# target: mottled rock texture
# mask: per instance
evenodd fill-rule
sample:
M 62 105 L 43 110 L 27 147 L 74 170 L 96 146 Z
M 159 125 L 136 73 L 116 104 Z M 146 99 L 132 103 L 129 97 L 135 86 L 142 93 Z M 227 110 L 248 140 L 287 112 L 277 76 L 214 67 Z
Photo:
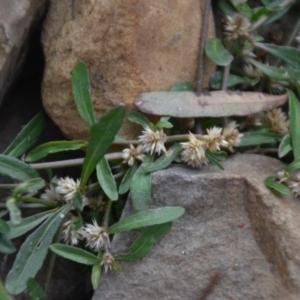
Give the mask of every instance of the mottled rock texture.
M 265 177 L 283 169 L 284 165 L 276 159 L 257 155 L 235 155 L 224 162 L 225 172 L 211 165 L 198 170 L 179 165 L 154 173 L 152 177 L 152 194 L 154 207 L 179 205 L 184 207 L 186 211 L 183 217 L 175 221 L 169 235 L 157 243 L 146 257 L 134 263 L 122 263 L 122 272 L 118 274 L 110 273 L 104 275 L 99 288 L 95 293 L 93 300 L 104 299 L 168 299 L 176 300 L 187 299 L 191 300 L 206 299 L 214 300 L 219 299 L 299 299 L 300 287 L 300 201 L 291 197 L 275 195 L 265 187 L 263 182 Z M 136 234 L 122 233 L 115 236 L 112 246 L 115 253 L 125 253 Z M 124 212 L 124 216 L 134 213 L 129 201 Z
M 1 0 L 0 3 L 0 105 L 5 94 L 20 72 L 27 53 L 30 40 L 28 37 L 32 31 L 33 31 L 43 15 L 45 9 L 48 2 L 48 0 Z
M 76 62 L 83 61 L 87 64 L 90 71 L 91 89 L 94 106 L 97 116 L 101 116 L 105 112 L 117 105 L 125 105 L 128 110 L 134 109 L 134 100 L 141 92 L 168 90 L 176 83 L 184 81 L 195 83 L 197 70 L 202 11 L 204 6 L 204 1 L 193 0 L 183 1 L 173 1 L 165 0 L 155 1 L 133 0 L 89 0 L 83 1 L 51 0 L 42 38 L 46 62 L 43 84 L 43 101 L 45 109 L 54 121 L 68 138 L 88 139 L 88 129 L 78 115 L 73 99 L 71 88 L 71 72 Z M 208 87 L 208 80 L 215 67 L 210 61 L 206 63 L 206 72 L 205 87 Z M 134 137 L 134 128 L 125 122 L 122 133 L 127 137 Z M 214 37 L 214 22 L 211 14 L 208 32 L 208 38 Z

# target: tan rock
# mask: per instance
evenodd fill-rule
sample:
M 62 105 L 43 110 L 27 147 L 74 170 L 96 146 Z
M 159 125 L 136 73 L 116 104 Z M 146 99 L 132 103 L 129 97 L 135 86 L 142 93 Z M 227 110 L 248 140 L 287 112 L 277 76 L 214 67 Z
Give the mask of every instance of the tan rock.
M 128 111 L 134 109 L 134 100 L 140 93 L 152 91 L 167 90 L 176 83 L 184 81 L 195 83 L 196 79 L 200 30 L 201 26 L 201 15 L 204 5 L 204 1 L 193 0 L 181 1 L 109 0 L 70 1 L 64 0 L 51 0 L 49 12 L 45 24 L 42 38 L 46 62 L 42 93 L 44 106 L 50 116 L 68 138 L 76 138 L 87 139 L 88 131 L 78 114 L 73 100 L 71 88 L 71 71 L 78 60 L 85 61 L 90 71 L 91 89 L 96 115 L 100 116 L 111 108 L 117 105 L 125 105 Z M 205 86 L 207 89 L 209 77 L 214 68 L 212 62 L 206 62 L 206 73 Z M 132 126 L 124 124 L 123 134 L 128 137 L 132 137 Z M 214 37 L 214 24 L 212 14 L 210 20 L 208 38 Z

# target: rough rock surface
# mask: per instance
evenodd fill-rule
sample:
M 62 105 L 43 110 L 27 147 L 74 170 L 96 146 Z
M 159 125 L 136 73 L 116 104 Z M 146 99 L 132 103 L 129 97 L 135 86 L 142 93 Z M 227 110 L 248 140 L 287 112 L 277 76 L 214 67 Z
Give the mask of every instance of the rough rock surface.
M 67 137 L 71 138 L 88 139 L 88 130 L 76 111 L 71 90 L 71 72 L 77 61 L 83 61 L 87 64 L 90 71 L 91 89 L 94 106 L 97 116 L 101 116 L 105 112 L 117 105 L 125 105 L 128 110 L 134 109 L 134 100 L 142 92 L 169 90 L 176 82 L 189 81 L 195 83 L 196 79 L 201 18 L 204 2 L 196 0 L 180 1 L 161 0 L 157 1 L 131 0 L 91 0 L 85 1 L 51 0 L 42 38 L 46 62 L 43 84 L 43 101 L 46 111 Z M 214 65 L 207 61 L 205 87 L 208 87 L 209 76 L 213 71 Z M 125 122 L 122 133 L 127 137 L 133 137 L 132 126 Z M 214 27 L 213 18 L 211 13 L 209 27 L 208 38 L 214 37 Z
M 49 0 L 1 0 L 0 3 L 0 104 L 1 104 L 4 96 L 8 89 L 19 74 L 27 53 L 29 40 L 28 37 L 30 33 L 34 28 L 36 24 L 40 21 Z
M 169 235 L 155 245 L 149 254 L 139 261 L 132 263 L 122 263 L 122 272 L 118 274 L 110 273 L 104 275 L 99 288 L 94 295 L 93 300 L 104 299 L 170 299 L 175 300 L 187 299 L 191 300 L 195 299 L 299 299 L 300 287 L 300 201 L 289 196 L 281 197 L 275 195 L 265 187 L 263 182 L 265 177 L 283 169 L 283 164 L 276 159 L 255 155 L 236 155 L 223 162 L 226 171 L 222 171 L 211 165 L 198 170 L 182 166 L 174 166 L 168 169 L 154 173 L 152 179 L 153 206 L 158 207 L 163 206 L 182 205 L 186 211 L 183 217 L 175 221 Z M 125 253 L 132 241 L 134 233 L 123 233 L 115 236 L 113 243 L 114 253 Z M 129 203 L 124 212 L 125 216 L 133 212 Z

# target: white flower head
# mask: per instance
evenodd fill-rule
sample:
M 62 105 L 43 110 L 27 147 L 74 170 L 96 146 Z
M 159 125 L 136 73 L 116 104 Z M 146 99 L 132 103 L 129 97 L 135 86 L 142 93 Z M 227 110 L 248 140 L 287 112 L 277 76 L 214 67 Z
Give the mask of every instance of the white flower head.
M 74 197 L 76 193 L 79 188 L 80 182 L 80 181 L 78 178 L 75 182 L 72 178 L 66 177 L 58 180 L 57 185 L 56 189 L 55 187 L 56 192 L 63 196 L 64 200 L 67 202 L 71 202 Z
M 294 177 L 296 177 L 292 179 L 294 180 L 289 181 L 288 183 L 289 189 L 290 187 L 292 192 L 297 198 L 300 194 L 300 172 L 296 172 Z
M 165 143 L 167 139 L 167 135 L 164 134 L 163 129 L 156 129 L 156 131 L 155 132 L 148 127 L 144 127 L 144 131 L 142 131 L 142 135 L 140 137 L 139 135 L 139 140 L 142 144 L 143 150 L 146 152 L 150 152 L 152 155 L 155 151 L 159 156 L 161 152 L 166 152 L 166 150 L 164 144 Z
M 57 177 L 53 177 L 51 181 L 48 189 L 45 189 L 45 194 L 44 192 L 41 196 L 41 200 L 42 199 L 50 201 L 59 202 L 64 201 L 62 196 L 57 192 L 55 188 L 57 185 L 58 180 Z
M 81 228 L 77 230 L 72 229 L 73 222 L 78 218 L 73 215 L 63 224 L 63 226 L 62 237 L 66 244 L 76 245 L 80 242 L 78 241 L 83 239 L 83 232 L 82 228 Z
M 92 224 L 86 224 L 83 229 L 83 235 L 86 240 L 86 243 L 90 248 L 96 250 L 94 251 L 99 251 L 104 248 L 106 249 L 110 248 L 110 241 L 109 236 L 105 228 L 99 226 L 96 220 L 94 219 Z
M 280 109 L 282 108 L 273 108 L 265 113 L 265 117 L 264 122 L 265 120 L 266 124 L 270 126 L 272 131 L 276 133 L 286 134 L 289 133 L 289 122 L 288 122 L 286 114 Z
M 130 148 L 127 148 L 123 150 L 122 156 L 123 160 L 124 158 L 123 163 L 128 163 L 129 167 L 130 165 L 131 167 L 136 159 L 142 161 L 144 160 L 145 156 L 142 152 L 143 152 L 143 147 L 140 143 L 136 149 L 133 145 L 130 145 Z
M 238 130 L 236 129 L 238 126 L 235 121 L 228 123 L 223 129 L 223 135 L 228 144 L 228 146 L 227 146 L 230 151 L 233 151 L 233 147 L 237 147 L 241 141 L 243 134 L 240 134 Z
M 119 271 L 120 270 L 120 266 L 118 262 L 111 253 L 107 252 L 104 255 L 101 263 L 104 267 L 105 272 L 109 271 L 107 270 L 112 270 L 112 267 L 115 271 Z
M 223 135 L 221 135 L 222 130 L 223 129 L 215 126 L 213 128 L 207 129 L 207 135 L 204 135 L 203 138 L 204 140 L 207 144 L 207 148 L 212 152 L 220 151 L 220 146 L 227 147 L 228 145 L 228 143 Z
M 240 37 L 246 37 L 250 36 L 250 33 L 251 23 L 248 18 L 239 13 L 237 13 L 232 16 L 228 16 L 227 15 L 226 20 L 227 18 L 225 27 L 227 38 L 230 40 L 235 40 L 239 38 Z
M 203 165 L 208 163 L 208 160 L 205 155 L 205 152 L 207 148 L 207 143 L 204 141 L 198 139 L 191 133 L 189 133 L 189 142 L 183 143 L 181 143 L 183 150 L 181 154 L 181 156 L 182 160 L 193 167 L 199 167 Z
M 279 183 L 288 182 L 290 180 L 290 176 L 288 172 L 284 171 L 280 171 L 278 172 L 277 173 L 277 178 Z

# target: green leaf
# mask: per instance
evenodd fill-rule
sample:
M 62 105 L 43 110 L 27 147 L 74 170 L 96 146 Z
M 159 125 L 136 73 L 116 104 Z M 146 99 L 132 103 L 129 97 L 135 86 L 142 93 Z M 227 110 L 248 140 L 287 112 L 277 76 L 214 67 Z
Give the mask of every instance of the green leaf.
M 172 128 L 173 126 L 173 124 L 169 122 L 164 120 L 161 120 L 159 121 L 155 124 L 156 129 L 157 128 Z
M 240 5 L 236 5 L 235 8 L 242 14 L 248 18 L 251 19 L 254 13 L 254 10 L 246 3 L 244 3 Z M 232 0 L 231 2 L 233 2 Z
M 82 211 L 83 207 L 83 203 L 82 198 L 83 197 L 80 191 L 77 190 L 75 195 L 72 201 L 73 204 L 75 208 L 76 208 L 81 211 Z
M 13 266 L 6 279 L 6 289 L 13 294 L 18 294 L 25 290 L 27 281 L 31 276 L 33 279 L 41 267 L 46 256 L 49 247 L 55 234 L 66 214 L 70 211 L 72 204 L 70 204 L 62 207 L 58 210 L 41 225 L 38 229 L 28 236 L 26 240 L 22 245 L 14 262 Z
M 218 7 L 224 16 L 232 16 L 236 13 L 233 9 L 231 5 L 230 5 L 225 1 L 218 1 Z
M 209 161 L 216 165 L 217 166 L 222 170 L 224 170 L 224 168 L 218 161 L 225 159 L 227 156 L 226 152 L 222 151 L 218 152 L 214 152 L 214 153 L 208 150 L 209 151 L 206 151 L 205 155 Z
M 137 169 L 137 165 L 135 162 L 133 165 L 129 167 L 126 173 L 123 178 L 119 187 L 119 194 L 124 194 L 128 192 L 131 186 L 132 180 L 135 173 Z
M 142 227 L 155 225 L 169 222 L 174 220 L 178 218 L 184 214 L 184 208 L 176 206 L 172 207 L 165 207 L 153 209 L 145 210 L 129 217 L 125 218 L 114 224 L 108 228 L 108 233 L 112 234 L 125 231 L 129 231 L 129 230 Z
M 139 259 L 149 253 L 150 250 L 154 243 L 155 243 L 162 238 L 167 234 L 168 234 L 172 226 L 172 225 L 173 224 L 170 222 L 166 223 L 152 226 L 143 231 L 133 243 L 130 248 L 128 254 L 122 255 L 117 256 L 116 258 L 118 261 L 122 261 L 129 262 Z
M 73 140 L 75 141 L 56 141 L 45 143 L 32 150 L 27 156 L 26 159 L 27 162 L 34 162 L 41 159 L 45 157 L 49 154 L 54 153 L 65 151 L 76 150 L 84 148 L 87 146 L 87 143 L 83 141 L 77 140 L 79 141 Z
M 40 177 L 38 173 L 33 169 L 23 162 L 13 157 L 5 155 L 0 154 L 0 173 L 3 175 L 10 177 L 19 181 L 23 181 L 30 180 L 30 179 Z
M 263 16 L 267 16 L 271 14 L 272 12 L 272 10 L 271 10 L 266 7 L 257 7 L 253 9 L 253 13 L 251 19 L 252 22 L 256 21 L 258 19 Z
M 282 138 L 282 136 L 283 135 L 270 132 L 265 132 L 253 131 L 249 131 L 251 132 L 247 132 L 243 133 L 243 136 L 241 142 L 240 141 L 239 147 L 250 146 L 256 145 L 267 144 L 276 142 Z
M 101 279 L 102 267 L 100 263 L 98 264 L 94 264 L 92 268 L 91 279 L 92 285 L 94 290 L 98 289 L 100 282 Z
M 290 77 L 288 73 L 285 69 L 278 68 L 271 66 L 266 65 L 259 62 L 253 59 L 249 58 L 248 61 L 250 61 L 255 67 L 268 76 L 275 79 L 275 80 L 284 81 L 289 81 L 290 79 Z
M 72 89 L 74 98 L 78 111 L 80 115 L 90 129 L 95 122 L 95 117 L 93 107 L 90 91 L 89 72 L 87 67 L 84 62 L 78 62 L 75 66 L 72 73 Z
M 93 265 L 99 263 L 102 259 L 85 250 L 76 247 L 60 244 L 52 244 L 49 249 L 58 255 L 65 258 L 82 264 L 89 265 Z
M 16 204 L 17 202 L 15 198 L 9 198 L 6 202 L 6 206 L 9 211 L 10 215 L 10 219 L 12 224 L 16 225 L 20 224 L 22 219 L 21 215 L 21 211 L 17 206 Z
M 27 282 L 27 286 L 29 293 L 30 300 L 46 300 L 46 297 L 42 289 L 41 288 L 33 278 L 29 278 Z
M 108 162 L 106 158 L 104 156 L 96 166 L 97 178 L 100 184 L 100 185 L 104 192 L 110 200 L 114 201 L 118 200 L 119 194 L 118 196 L 117 186 Z
M 144 163 L 142 166 L 144 172 L 149 173 L 164 169 L 168 167 L 180 154 L 182 150 L 182 148 L 180 144 L 174 144 L 165 154 L 152 163 Z
M 255 79 L 250 79 L 247 77 L 243 77 L 231 74 L 229 74 L 227 86 L 229 88 L 233 87 L 239 84 L 245 84 L 253 86 L 259 81 L 259 78 Z M 217 71 L 213 73 L 210 79 L 210 86 L 211 88 L 216 90 L 220 90 L 222 85 L 223 73 L 219 71 Z
M 288 63 L 298 69 L 300 68 L 300 49 L 294 48 L 296 47 L 286 46 L 279 46 L 271 44 L 259 43 L 255 43 L 256 46 L 270 53 Z
M 180 82 L 182 83 L 178 83 L 172 86 L 170 90 L 171 91 L 175 92 L 176 91 L 192 91 L 194 90 L 193 85 L 189 82 Z
M 6 290 L 1 280 L 0 282 L 0 299 L 3 300 L 14 300 L 9 294 Z
M 300 169 L 300 157 L 298 157 L 298 158 L 293 161 L 293 162 L 286 166 L 285 171 L 289 172 L 293 171 L 298 170 Z
M 55 210 L 50 210 L 45 212 L 39 213 L 29 217 L 25 218 L 22 219 L 20 224 L 16 225 L 10 221 L 6 223 L 10 226 L 10 230 L 6 235 L 5 233 L 5 237 L 9 239 L 13 239 L 22 235 L 39 225 L 41 223 L 58 209 L 53 209 Z
M 110 146 L 113 142 L 116 135 L 121 127 L 123 119 L 125 115 L 125 109 L 122 107 L 115 107 L 100 118 L 97 123 L 92 126 L 90 132 L 90 138 L 88 146 L 86 155 L 84 161 L 81 174 L 81 180 L 80 187 L 81 191 L 84 188 L 89 177 L 94 170 L 96 166 L 104 156 Z
M 279 146 L 278 150 L 278 154 L 279 158 L 281 158 L 288 154 L 291 150 L 292 152 L 291 139 L 290 134 L 286 134 L 282 139 Z
M 276 191 L 282 194 L 288 195 L 290 194 L 290 190 L 286 185 L 275 182 L 276 177 L 272 176 L 268 177 L 267 177 L 264 182 L 267 187 Z
M 144 127 L 149 127 L 150 122 L 149 121 L 146 116 L 140 113 L 135 111 L 131 111 L 126 114 L 126 117 L 130 122 L 138 124 Z
M 300 121 L 300 105 L 299 100 L 291 90 L 287 90 L 289 97 L 289 122 L 290 132 L 292 143 L 292 144 L 294 159 L 296 159 L 300 157 L 300 125 L 299 127 Z
M 25 126 L 13 141 L 5 150 L 3 153 L 4 154 L 9 156 L 18 157 L 25 153 L 37 140 L 40 135 L 44 129 L 46 124 L 45 116 L 45 112 L 40 112 Z
M 13 197 L 15 197 L 19 194 L 34 193 L 35 193 L 39 190 L 45 187 L 45 182 L 43 179 L 39 178 L 34 178 L 29 180 L 28 180 L 19 184 L 14 190 L 13 193 Z
M 206 54 L 214 63 L 220 66 L 225 66 L 229 65 L 232 61 L 234 57 L 228 51 L 224 46 L 221 40 L 217 38 L 214 38 L 209 40 L 206 44 L 205 48 Z
M 144 160 L 143 162 L 133 176 L 130 191 L 130 196 L 133 206 L 136 211 L 142 211 L 148 209 L 152 203 L 151 194 L 151 174 L 144 171 L 143 166 L 144 164 L 152 161 L 154 157 L 150 156 L 147 156 Z
M 6 221 L 5 221 L 2 219 L 0 219 L 0 234 L 7 234 L 9 232 L 10 228 Z
M 16 251 L 16 249 L 10 240 L 8 240 L 5 236 L 1 235 L 0 236 L 0 253 L 5 254 L 11 254 Z M 0 299 L 2 299 L 1 297 Z
M 72 222 L 71 228 L 72 230 L 76 230 L 76 231 L 80 229 L 83 225 L 83 221 L 82 216 L 80 212 L 76 212 L 78 213 L 78 217 Z
M 261 1 L 264 5 L 265 6 L 270 9 L 279 8 L 280 8 L 279 6 L 285 1 L 283 0 L 261 0 Z

